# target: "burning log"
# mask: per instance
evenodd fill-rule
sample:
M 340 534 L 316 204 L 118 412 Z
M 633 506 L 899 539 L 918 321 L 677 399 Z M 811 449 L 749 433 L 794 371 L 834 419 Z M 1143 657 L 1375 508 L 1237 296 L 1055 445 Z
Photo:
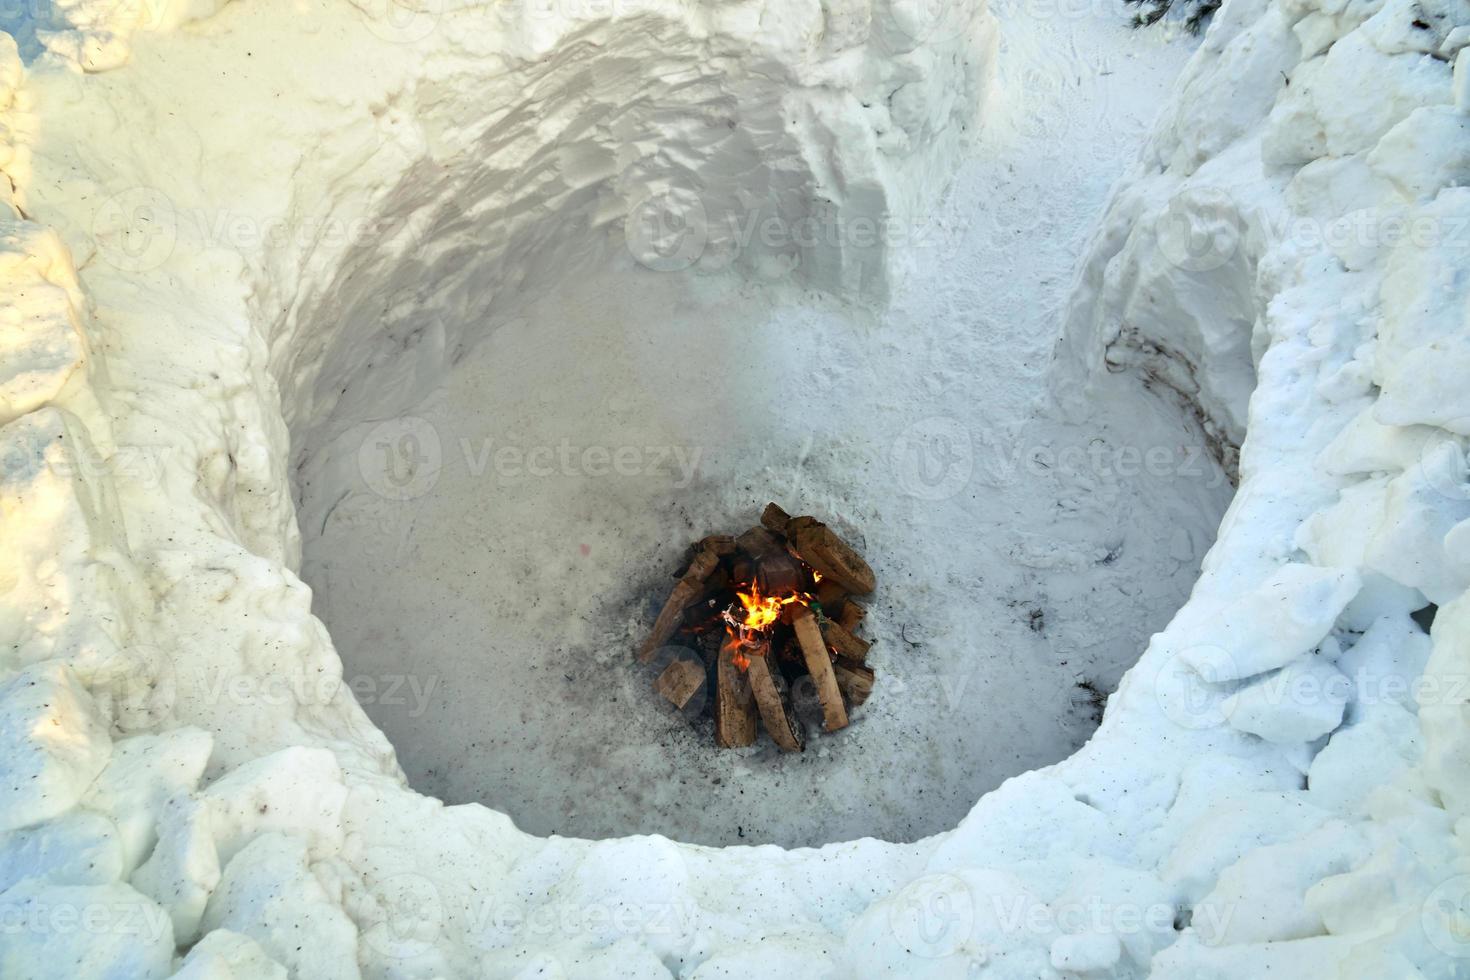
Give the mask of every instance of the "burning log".
M 676 707 L 682 710 L 706 680 L 706 670 L 689 660 L 677 659 L 670 663 L 654 682 L 654 689 Z
M 814 613 L 808 607 L 802 606 L 793 610 L 792 623 L 809 672 L 812 678 L 823 709 L 824 727 L 829 731 L 835 731 L 847 726 L 849 722 L 842 696 L 833 671 L 832 663 Z
M 804 736 L 789 703 L 786 681 L 778 671 L 773 669 L 769 661 L 770 643 L 767 639 L 757 649 L 752 651 L 747 672 L 760 717 L 766 730 L 777 745 L 785 751 L 801 751 L 804 747 Z
M 725 749 L 753 745 L 757 734 L 757 707 L 748 675 L 738 662 L 746 657 L 742 640 L 736 636 L 729 636 L 721 646 L 717 668 L 717 683 L 715 705 L 715 735 L 717 744 Z
M 823 523 L 809 516 L 791 518 L 776 504 L 770 503 L 762 514 L 762 523 L 766 528 L 784 534 L 791 550 L 807 565 L 852 593 L 869 594 L 876 588 L 876 579 L 871 569 L 858 553 Z
M 719 565 L 721 557 L 717 548 L 708 543 L 710 539 L 706 539 L 696 553 L 688 568 L 674 588 L 656 620 L 652 631 L 638 652 L 638 662 L 647 664 L 659 647 L 665 645 L 683 623 L 685 608 L 699 601 L 704 592 L 705 584 Z
M 650 663 L 662 647 L 674 657 L 660 657 L 655 691 L 688 715 L 697 694 L 710 692 L 698 702 L 714 720 L 716 744 L 726 748 L 752 745 L 762 726 L 783 751 L 802 751 L 806 734 L 794 711 L 796 686 L 810 676 L 827 732 L 850 725 L 849 710 L 862 704 L 872 692 L 876 675 L 865 663 L 870 644 L 855 634 L 865 609 L 851 595 L 873 590 L 872 570 L 849 546 L 813 517 L 792 517 L 771 503 L 757 525 L 737 537 L 713 534 L 692 545 L 670 596 L 638 652 L 639 662 Z M 687 648 L 687 655 L 667 649 L 671 646 Z

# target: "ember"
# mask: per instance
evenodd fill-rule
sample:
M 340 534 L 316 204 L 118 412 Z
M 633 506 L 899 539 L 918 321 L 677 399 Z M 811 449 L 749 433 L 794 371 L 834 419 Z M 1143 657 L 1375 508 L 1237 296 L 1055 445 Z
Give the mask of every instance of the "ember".
M 849 710 L 862 704 L 871 692 L 875 674 L 865 663 L 870 644 L 853 633 L 866 612 L 853 596 L 871 594 L 876 584 L 868 564 L 832 530 L 811 516 L 792 517 L 772 502 L 762 514 L 761 523 L 738 537 L 715 535 L 696 542 L 672 592 L 637 656 L 646 665 L 662 650 L 666 653 L 653 689 L 682 710 L 702 690 L 714 692 L 706 705 L 714 717 L 716 742 L 724 748 L 751 745 L 757 737 L 757 717 L 777 746 L 789 752 L 804 748 L 804 729 L 793 709 L 792 690 L 810 684 L 821 707 L 823 728 L 833 732 L 849 725 Z

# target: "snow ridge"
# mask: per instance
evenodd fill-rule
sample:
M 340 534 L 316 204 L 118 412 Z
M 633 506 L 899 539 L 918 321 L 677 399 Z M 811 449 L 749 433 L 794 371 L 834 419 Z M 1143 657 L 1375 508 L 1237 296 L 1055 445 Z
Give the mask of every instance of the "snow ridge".
M 1103 219 L 1064 332 L 1060 368 L 1075 382 L 1103 369 L 1137 370 L 1183 392 L 1239 454 L 1240 489 L 1192 599 L 1124 680 L 1095 739 L 1069 761 L 1007 782 L 949 834 L 909 846 L 863 841 L 809 850 L 695 848 L 656 838 L 593 841 L 530 838 L 483 806 L 448 807 L 405 790 L 388 746 L 340 686 L 341 667 L 296 575 L 283 408 L 326 425 L 331 406 L 310 305 L 340 300 L 320 277 L 340 269 L 377 275 L 382 257 L 307 237 L 282 248 L 223 249 L 178 232 L 157 262 L 76 185 L 32 180 L 32 168 L 103 170 L 76 148 L 33 146 L 17 48 L 0 50 L 0 98 L 9 146 L 0 397 L 0 637 L 8 653 L 0 693 L 1 975 L 195 977 L 826 975 L 1461 977 L 1469 867 L 1461 834 L 1470 806 L 1470 619 L 1464 375 L 1470 353 L 1464 268 L 1470 9 L 1448 0 L 1226 0 L 1139 167 Z M 817 11 L 685 4 L 664 20 L 756 63 L 760 95 L 811 85 L 810 111 L 834 127 L 848 108 L 822 116 L 823 65 L 861 63 L 875 89 L 892 82 L 879 62 L 904 62 L 927 78 L 904 104 L 922 119 L 946 113 L 943 66 L 965 58 L 935 37 L 898 55 L 868 46 L 876 6 L 835 3 Z M 334 206 L 375 214 L 390 206 L 364 189 L 421 166 L 476 146 L 450 119 L 364 148 L 326 139 L 276 167 L 325 173 L 332 195 L 286 201 L 287 228 Z M 866 177 L 885 203 L 849 198 L 861 215 L 923 205 L 923 176 L 943 173 L 954 147 L 888 167 L 864 133 L 837 132 L 825 143 L 855 154 L 822 177 L 797 124 L 743 160 L 802 159 L 801 208 L 822 188 Z M 323 77 L 320 98 L 370 106 L 386 128 L 420 70 L 446 85 L 485 39 L 465 32 L 433 58 L 396 50 L 362 93 Z M 523 25 L 517 64 L 571 41 L 648 56 L 646 19 Z M 826 288 L 864 291 L 835 255 L 806 257 Z M 430 180 L 405 180 L 394 192 L 430 189 L 421 207 L 395 208 L 410 224 L 438 222 Z M 219 15 L 269 39 L 273 14 L 264 4 Z M 46 107 L 71 83 L 41 66 L 28 83 Z M 696 167 L 726 193 L 742 187 L 712 154 Z M 592 154 L 566 163 L 560 173 L 601 173 Z M 180 190 L 207 203 L 231 181 Z M 576 188 L 560 185 L 537 203 L 570 202 Z M 548 246 L 560 263 L 574 252 L 572 235 Z M 633 197 L 597 197 L 623 218 Z M 793 51 L 769 38 L 827 38 Z M 388 242 L 397 257 L 425 237 Z M 147 166 L 119 154 L 116 174 Z M 561 215 L 602 213 L 583 201 Z

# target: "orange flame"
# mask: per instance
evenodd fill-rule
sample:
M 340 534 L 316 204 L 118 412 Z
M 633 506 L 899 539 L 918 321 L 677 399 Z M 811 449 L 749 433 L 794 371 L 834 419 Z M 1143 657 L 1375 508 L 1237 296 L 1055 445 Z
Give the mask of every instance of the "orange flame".
M 771 626 L 779 617 L 783 606 L 797 601 L 801 598 L 795 594 L 784 597 L 762 597 L 758 583 L 752 583 L 750 593 L 736 591 L 737 596 L 745 610 L 744 621 L 738 624 L 748 630 L 763 631 Z
M 742 672 L 749 667 L 750 657 L 745 651 L 746 646 L 753 646 L 755 641 L 751 634 L 760 634 L 768 630 L 779 618 L 783 607 L 794 602 L 809 602 L 811 597 L 801 594 L 794 594 L 782 597 L 774 596 L 762 596 L 758 584 L 753 582 L 749 592 L 735 591 L 744 614 L 737 611 L 733 605 L 723 613 L 729 634 L 741 641 L 739 646 L 731 655 L 731 662 Z

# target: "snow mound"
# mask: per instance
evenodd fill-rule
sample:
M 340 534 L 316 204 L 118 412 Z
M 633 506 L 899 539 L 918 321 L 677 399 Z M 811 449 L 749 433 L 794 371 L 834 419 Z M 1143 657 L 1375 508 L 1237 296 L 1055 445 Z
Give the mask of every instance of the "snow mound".
M 690 847 L 659 838 L 535 839 L 483 806 L 449 807 L 406 790 L 390 749 L 341 686 L 341 665 L 299 582 L 287 431 L 330 425 L 343 349 L 368 360 L 397 345 L 453 350 L 462 338 L 394 336 L 396 306 L 371 319 L 322 315 L 382 297 L 353 284 L 383 276 L 455 286 L 473 262 L 497 264 L 508 294 L 569 272 L 612 236 L 653 262 L 690 261 L 674 222 L 628 223 L 652 195 L 655 217 L 690 218 L 688 181 L 746 210 L 796 219 L 829 206 L 847 222 L 918 213 L 955 165 L 994 31 L 974 6 L 894 2 L 781 5 L 656 2 L 572 18 L 507 7 L 357 9 L 267 2 L 227 7 L 180 38 L 134 36 L 127 70 L 86 77 L 126 59 L 137 8 L 63 4 L 34 34 L 51 53 L 0 49 L 7 196 L 0 446 L 0 638 L 3 642 L 0 910 L 17 929 L 0 954 L 8 976 L 834 975 L 1455 977 L 1467 963 L 1464 828 L 1470 801 L 1465 445 L 1459 380 L 1467 352 L 1464 165 L 1470 11 L 1451 3 L 1226 0 L 1146 151 L 1098 226 L 1060 342 L 1058 387 L 1080 394 L 1104 371 L 1136 371 L 1186 400 L 1239 469 L 1240 487 L 1191 600 L 1127 675 L 1093 740 L 1068 761 L 1008 781 L 949 833 L 906 846 L 866 840 L 807 850 Z M 891 267 L 883 248 L 811 245 L 730 253 L 711 230 L 692 258 L 882 299 Z M 154 172 L 156 159 L 198 160 L 197 134 L 161 123 L 185 91 L 240 123 L 210 130 L 213 167 Z M 284 64 L 317 112 L 274 113 Z M 331 325 L 373 321 L 382 333 L 345 340 Z

